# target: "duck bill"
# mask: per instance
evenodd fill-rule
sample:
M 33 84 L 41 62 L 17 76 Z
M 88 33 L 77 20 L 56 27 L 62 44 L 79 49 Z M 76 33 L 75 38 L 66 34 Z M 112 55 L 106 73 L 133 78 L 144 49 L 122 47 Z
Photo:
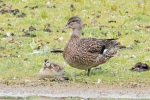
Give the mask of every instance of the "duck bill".
M 65 29 L 70 28 L 68 27 L 70 26 L 66 25 L 61 29 Z
M 43 64 L 43 68 L 47 67 L 46 66 L 46 64 Z

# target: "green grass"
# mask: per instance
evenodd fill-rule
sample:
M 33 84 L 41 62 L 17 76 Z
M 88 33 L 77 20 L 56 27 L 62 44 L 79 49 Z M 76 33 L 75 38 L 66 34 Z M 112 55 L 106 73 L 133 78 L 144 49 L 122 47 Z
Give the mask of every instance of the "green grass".
M 10 13 L 1 14 L 0 19 L 1 28 L 5 31 L 0 30 L 0 53 L 1 56 L 13 54 L 18 57 L 0 57 L 0 80 L 3 81 L 15 80 L 18 81 L 23 81 L 26 79 L 38 79 L 38 73 L 42 65 L 45 58 L 47 58 L 60 65 L 64 67 L 65 71 L 65 75 L 73 79 L 74 82 L 84 82 L 95 83 L 99 79 L 101 79 L 103 83 L 112 83 L 143 82 L 150 83 L 150 72 L 140 72 L 142 73 L 135 72 L 131 72 L 129 69 L 134 66 L 134 64 L 140 61 L 146 63 L 150 64 L 150 53 L 147 49 L 150 45 L 150 35 L 146 28 L 140 26 L 146 26 L 150 24 L 150 1 L 146 0 L 120 0 L 114 0 L 116 1 L 108 0 L 62 0 L 64 1 L 56 0 L 51 0 L 50 5 L 46 5 L 49 0 L 32 0 L 26 0 L 26 2 L 22 2 L 21 0 L 5 0 L 6 6 L 12 5 L 12 9 L 18 9 L 22 12 L 26 13 L 26 16 L 23 18 L 19 18 Z M 83 37 L 109 38 L 118 38 L 119 42 L 123 45 L 128 46 L 132 46 L 134 49 L 129 49 L 119 50 L 118 53 L 122 56 L 118 58 L 114 57 L 106 63 L 99 66 L 103 69 L 99 70 L 92 70 L 90 77 L 87 77 L 87 72 L 82 70 L 75 69 L 66 64 L 61 54 L 54 54 L 49 52 L 41 54 L 31 54 L 39 45 L 42 52 L 46 45 L 50 48 L 58 48 L 63 49 L 69 37 L 70 30 L 65 30 L 66 34 L 61 32 L 61 28 L 66 24 L 68 19 L 73 16 L 79 16 L 83 19 L 83 23 L 87 25 L 83 30 L 85 34 Z M 32 38 L 30 37 L 22 37 L 21 35 L 23 34 L 22 29 L 28 30 L 31 25 L 38 30 L 30 32 L 32 34 L 36 34 L 37 37 Z M 51 33 L 47 33 L 43 31 L 45 23 L 50 23 L 52 32 Z M 14 35 L 16 36 L 3 38 L 3 35 L 8 32 L 16 34 Z M 70 5 L 73 4 L 76 10 L 77 11 L 71 12 L 70 9 Z M 54 40 L 60 37 L 65 38 L 61 41 Z M 109 20 L 115 20 L 117 23 L 108 23 Z M 12 38 L 16 42 L 12 43 L 7 42 Z M 137 44 L 133 41 L 138 39 L 141 43 Z M 101 31 L 98 27 L 103 25 L 108 27 L 103 27 Z M 38 6 L 38 8 L 32 9 L 29 8 L 34 6 Z M 136 55 L 136 58 L 130 58 L 132 55 Z M 118 37 L 118 32 L 120 32 L 122 36 Z M 5 9 L 5 7 L 1 7 L 0 10 Z M 124 58 L 127 54 L 129 58 Z M 98 18 L 96 16 L 98 15 L 102 15 Z M 27 9 L 23 7 L 28 6 Z M 4 3 L 0 3 L 1 6 Z M 7 25 L 11 23 L 11 26 Z M 139 29 L 141 31 L 135 31 Z M 3 50 L 1 47 L 5 47 Z M 105 36 L 105 32 L 107 35 Z

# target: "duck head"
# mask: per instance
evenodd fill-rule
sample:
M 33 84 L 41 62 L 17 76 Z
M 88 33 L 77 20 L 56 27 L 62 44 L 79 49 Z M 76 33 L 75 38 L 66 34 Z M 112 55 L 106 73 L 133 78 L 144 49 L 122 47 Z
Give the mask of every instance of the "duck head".
M 51 67 L 50 66 L 50 61 L 47 59 L 44 60 L 43 68 Z
M 63 28 L 63 29 L 70 28 L 73 30 L 77 29 L 80 30 L 82 29 L 83 25 L 81 20 L 82 19 L 76 16 L 75 17 L 71 17 L 68 21 L 67 23 Z

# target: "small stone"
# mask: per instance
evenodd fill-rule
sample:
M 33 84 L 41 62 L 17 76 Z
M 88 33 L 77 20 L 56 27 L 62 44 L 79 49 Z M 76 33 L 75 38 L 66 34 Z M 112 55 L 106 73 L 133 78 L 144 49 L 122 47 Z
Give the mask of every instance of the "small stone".
M 44 49 L 44 53 L 47 53 L 49 51 L 49 47 L 47 46 L 45 46 Z
M 7 37 L 10 37 L 11 36 L 10 32 L 8 32 L 4 35 Z
M 50 2 L 48 0 L 47 5 L 50 5 Z
M 101 81 L 101 79 L 98 79 L 97 83 L 98 85 Z
M 26 2 L 26 0 L 22 0 L 22 2 Z
M 131 58 L 136 58 L 136 55 L 132 55 Z
M 59 37 L 58 40 L 62 41 L 63 39 L 63 37 Z
M 129 56 L 127 55 L 125 55 L 124 58 L 129 58 Z
M 35 50 L 31 53 L 29 54 L 42 54 L 44 52 L 41 51 Z

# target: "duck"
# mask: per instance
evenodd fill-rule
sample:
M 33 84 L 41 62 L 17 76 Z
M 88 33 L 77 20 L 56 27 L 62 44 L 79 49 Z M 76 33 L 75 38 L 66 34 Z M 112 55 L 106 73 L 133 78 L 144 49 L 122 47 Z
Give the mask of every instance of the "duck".
M 44 63 L 42 67 L 39 72 L 39 75 L 44 78 L 46 78 L 57 77 L 62 76 L 63 72 L 64 72 L 63 67 L 62 67 L 55 63 L 51 62 L 49 61 L 51 60 L 46 59 L 45 58 Z
M 66 44 L 65 48 L 64 46 L 63 56 L 64 60 L 72 67 L 83 70 L 87 70 L 88 72 L 87 74 L 89 77 L 91 68 L 99 66 L 101 64 L 105 63 L 117 53 L 116 45 L 120 42 L 117 41 L 117 39 L 106 39 L 88 38 L 80 38 L 80 36 L 82 33 L 83 24 L 81 18 L 77 16 L 74 16 L 70 18 L 65 26 L 62 28 L 63 30 L 68 28 L 73 30 L 72 31 L 72 32 L 69 39 Z

